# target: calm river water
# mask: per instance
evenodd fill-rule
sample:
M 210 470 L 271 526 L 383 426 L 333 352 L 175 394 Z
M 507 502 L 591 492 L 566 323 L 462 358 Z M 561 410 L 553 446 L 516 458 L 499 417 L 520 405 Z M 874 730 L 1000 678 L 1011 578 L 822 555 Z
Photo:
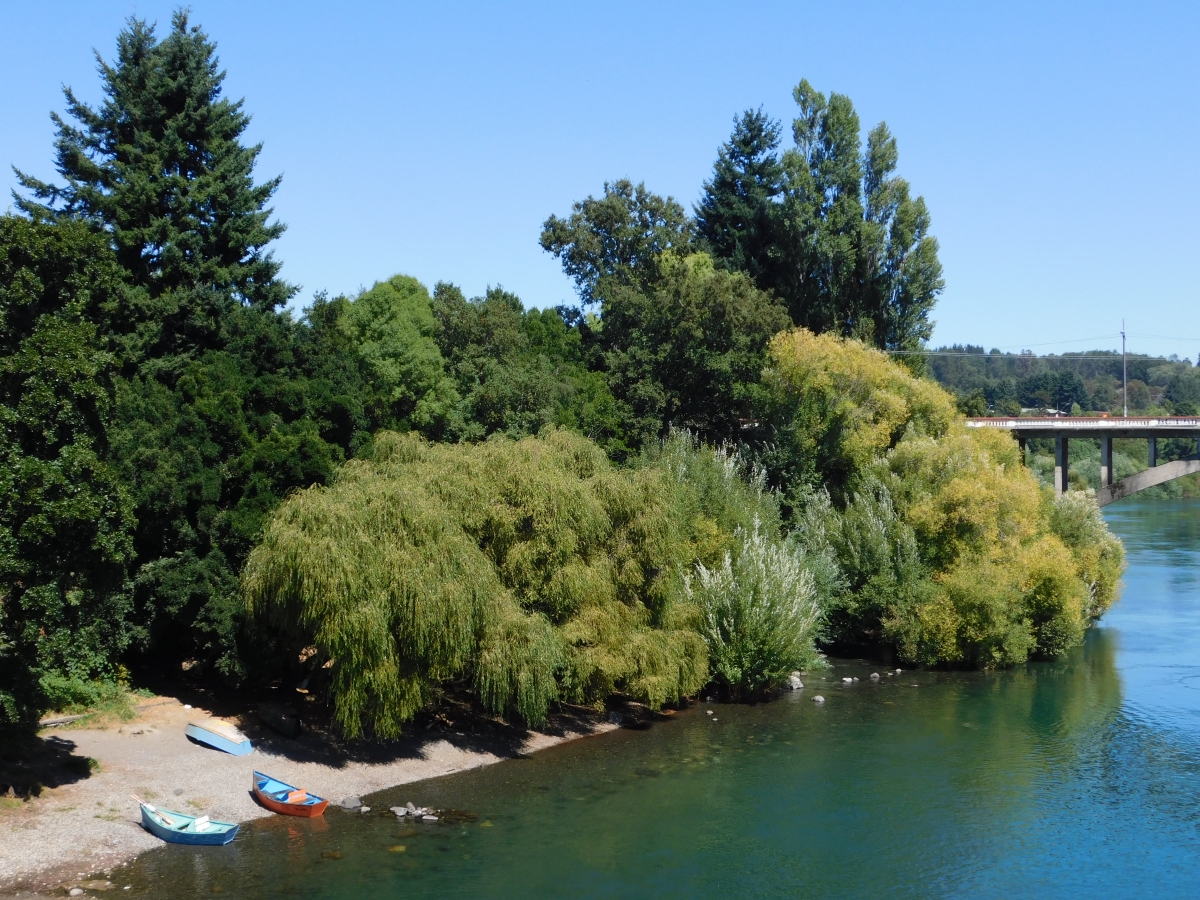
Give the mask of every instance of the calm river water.
M 1130 563 L 1123 597 L 1081 649 L 1062 661 L 1001 673 L 905 673 L 872 684 L 865 677 L 879 665 L 841 660 L 799 694 L 758 706 L 701 705 L 644 731 L 623 730 L 479 770 L 396 789 L 367 799 L 376 810 L 405 802 L 472 811 L 474 822 L 405 829 L 389 816 L 348 814 L 332 808 L 323 824 L 278 817 L 249 824 L 227 849 L 165 847 L 145 855 L 119 875 L 139 896 L 268 898 L 664 898 L 1195 897 L 1200 894 L 1200 501 L 1127 503 L 1108 508 L 1109 523 L 1125 541 Z M 847 674 L 863 679 L 847 689 L 839 681 Z M 817 692 L 828 698 L 822 708 L 807 699 Z

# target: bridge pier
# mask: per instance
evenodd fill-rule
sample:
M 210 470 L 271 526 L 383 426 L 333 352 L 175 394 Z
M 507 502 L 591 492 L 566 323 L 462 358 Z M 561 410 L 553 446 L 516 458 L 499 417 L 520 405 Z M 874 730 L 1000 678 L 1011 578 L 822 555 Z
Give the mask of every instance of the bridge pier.
M 1054 483 L 1056 495 L 1060 496 L 1069 489 L 1069 443 L 1068 438 L 1061 434 L 1055 436 L 1055 462 Z
M 1148 466 L 1151 468 L 1157 467 L 1158 463 L 1157 456 L 1157 438 L 1153 436 L 1148 438 Z
M 1100 439 L 1100 481 L 1102 486 L 1110 486 L 1113 482 L 1112 451 L 1112 437 L 1103 435 Z

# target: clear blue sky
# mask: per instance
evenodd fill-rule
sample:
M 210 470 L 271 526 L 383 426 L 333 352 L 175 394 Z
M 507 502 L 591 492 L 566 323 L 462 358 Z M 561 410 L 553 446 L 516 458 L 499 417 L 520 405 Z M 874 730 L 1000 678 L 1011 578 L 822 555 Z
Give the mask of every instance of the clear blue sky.
M 885 119 L 900 143 L 900 172 L 929 203 L 948 285 L 936 309 L 935 343 L 966 342 L 1043 352 L 1116 345 L 1121 317 L 1127 317 L 1132 349 L 1197 357 L 1200 339 L 1196 258 L 1199 235 L 1200 12 L 1195 4 L 897 3 L 543 4 L 259 3 L 195 0 L 192 15 L 218 43 L 229 97 L 244 97 L 253 119 L 249 139 L 264 142 L 258 177 L 285 176 L 274 207 L 289 229 L 276 248 L 286 278 L 303 286 L 302 306 L 316 289 L 346 293 L 398 272 L 457 282 L 471 295 L 499 283 L 538 307 L 573 298 L 570 284 L 536 242 L 541 222 L 615 178 L 629 177 L 693 205 L 736 112 L 757 105 L 790 124 L 792 86 L 805 76 L 819 89 L 849 94 L 867 127 Z M 0 187 L 6 196 L 15 183 L 7 164 L 51 178 L 51 109 L 62 109 L 61 84 L 94 101 L 100 97 L 91 49 L 111 58 L 116 34 L 131 13 L 167 25 L 174 4 L 147 0 L 42 1 L 0 7 Z

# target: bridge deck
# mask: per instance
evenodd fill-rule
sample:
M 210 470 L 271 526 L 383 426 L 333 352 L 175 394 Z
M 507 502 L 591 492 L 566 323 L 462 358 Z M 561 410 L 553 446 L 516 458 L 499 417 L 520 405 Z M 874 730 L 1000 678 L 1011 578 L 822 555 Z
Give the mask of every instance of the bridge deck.
M 1102 506 L 1115 500 L 1160 483 L 1200 471 L 1200 416 L 1179 416 L 1175 417 L 1062 417 L 1012 418 L 992 417 L 967 419 L 967 427 L 1004 429 L 1012 432 L 1024 451 L 1026 439 L 1053 437 L 1055 441 L 1055 463 L 1054 482 L 1056 493 L 1060 494 L 1069 489 L 1069 439 L 1098 439 L 1100 443 L 1100 488 L 1097 492 L 1097 502 Z M 1113 483 L 1113 442 L 1114 438 L 1142 438 L 1148 441 L 1149 469 Z M 1157 442 L 1158 438 L 1190 438 L 1198 441 L 1198 455 L 1158 467 Z
M 1044 437 L 1059 436 L 1081 438 L 1091 437 L 1134 438 L 1163 437 L 1200 437 L 1200 416 L 1180 416 L 1176 417 L 1034 417 L 1026 418 L 988 417 L 967 419 L 967 427 L 1006 429 L 1022 437 Z

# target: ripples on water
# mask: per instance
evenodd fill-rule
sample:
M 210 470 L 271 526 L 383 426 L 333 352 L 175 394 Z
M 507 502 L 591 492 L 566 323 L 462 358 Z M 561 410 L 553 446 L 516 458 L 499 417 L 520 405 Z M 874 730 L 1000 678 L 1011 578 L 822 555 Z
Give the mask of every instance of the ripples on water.
M 327 821 L 306 822 L 279 817 L 250 824 L 229 848 L 165 847 L 145 855 L 121 875 L 137 896 L 362 898 L 437 897 L 725 898 L 730 897 L 1196 897 L 1200 886 L 1200 503 L 1182 502 L 1110 506 L 1108 520 L 1125 541 L 1131 562 L 1123 598 L 1081 649 L 1062 661 L 1001 673 L 907 673 L 870 684 L 868 663 L 838 660 L 824 681 L 809 677 L 804 693 L 759 706 L 699 706 L 645 731 L 618 731 L 484 769 L 384 792 L 368 800 L 376 810 L 404 802 L 466 810 L 478 817 L 450 825 L 404 827 L 388 815 L 329 812 Z M 847 673 L 863 679 L 848 689 L 839 683 Z M 823 708 L 806 699 L 819 691 L 828 698 Z

